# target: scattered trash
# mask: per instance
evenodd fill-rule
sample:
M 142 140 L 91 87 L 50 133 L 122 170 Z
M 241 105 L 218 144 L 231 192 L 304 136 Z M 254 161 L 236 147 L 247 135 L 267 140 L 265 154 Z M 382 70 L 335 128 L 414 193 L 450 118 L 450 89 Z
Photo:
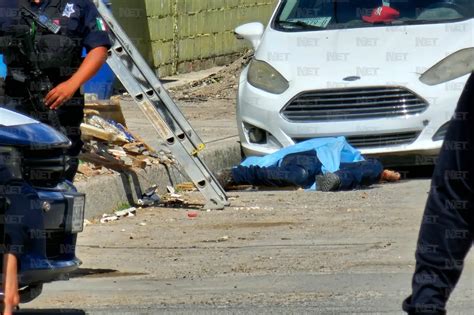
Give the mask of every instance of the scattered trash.
M 220 238 L 216 241 L 219 242 L 224 242 L 229 240 L 229 236 L 224 236 Z
M 193 211 L 189 212 L 187 214 L 189 218 L 194 218 L 198 217 L 199 214 L 197 213 L 199 212 Z
M 185 195 L 174 193 L 169 193 L 162 196 L 161 197 L 161 201 L 160 205 L 162 206 L 169 207 L 175 207 L 179 208 L 197 206 L 202 206 L 202 199 L 197 197 L 192 194 L 183 194 Z
M 216 243 L 225 242 L 229 240 L 229 236 L 225 236 L 221 237 L 216 240 L 205 240 L 202 242 L 207 243 Z
M 128 209 L 117 211 L 114 214 L 120 218 L 125 217 L 134 217 L 137 209 L 134 207 Z
M 227 99 L 231 99 L 235 97 L 234 92 L 237 88 L 239 81 L 239 75 L 241 71 L 251 60 L 254 52 L 249 50 L 244 53 L 240 58 L 231 64 L 223 68 L 219 71 L 203 79 L 191 82 L 187 84 L 171 88 L 170 90 L 175 99 L 187 102 L 201 102 L 206 101 L 210 98 Z
M 121 110 L 119 98 L 113 98 L 109 102 L 105 103 L 95 102 L 86 104 L 84 123 L 81 126 L 82 138 L 85 143 L 82 154 L 80 156 L 81 164 L 79 168 L 79 176 L 75 180 L 81 180 L 81 176 L 87 178 L 104 174 L 110 174 L 137 169 L 144 169 L 155 164 L 172 165 L 176 163 L 172 153 L 164 149 L 160 152 L 156 152 L 139 137 L 127 129 L 125 119 Z
M 146 222 L 142 222 L 138 224 L 141 226 L 145 226 L 148 224 Z
M 136 214 L 136 208 L 132 207 L 132 208 L 127 209 L 114 212 L 114 214 L 113 215 L 107 214 L 103 214 L 103 215 L 100 221 L 102 224 L 111 222 L 119 220 L 120 218 L 129 217 L 134 217 Z
M 105 223 L 114 222 L 112 221 L 116 221 L 120 218 L 118 216 L 112 215 L 104 214 L 100 220 L 100 223 L 104 224 Z
M 161 199 L 157 191 L 157 186 L 155 185 L 151 187 L 142 195 L 142 198 L 137 201 L 138 205 L 145 207 L 149 207 L 158 205 L 161 203 Z

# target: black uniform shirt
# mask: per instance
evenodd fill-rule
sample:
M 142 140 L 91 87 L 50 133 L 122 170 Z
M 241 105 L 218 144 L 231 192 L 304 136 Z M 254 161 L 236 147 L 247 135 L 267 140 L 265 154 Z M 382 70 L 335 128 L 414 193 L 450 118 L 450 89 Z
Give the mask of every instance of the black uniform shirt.
M 51 19 L 54 23 L 60 25 L 62 29 L 61 33 L 76 39 L 81 46 L 86 48 L 88 51 L 94 48 L 102 46 L 110 47 L 111 44 L 105 28 L 105 24 L 99 15 L 97 9 L 91 0 L 42 0 L 41 4 L 37 5 L 32 1 L 27 0 L 31 9 L 41 15 L 44 15 Z
M 42 0 L 40 4 L 36 4 L 30 0 L 19 0 L 19 4 L 28 8 L 39 15 L 46 17 L 55 24 L 62 28 L 57 35 L 38 27 L 36 28 L 38 33 L 37 38 L 37 44 L 39 52 L 39 65 L 50 78 L 54 85 L 58 84 L 68 79 L 77 69 L 82 61 L 82 50 L 84 47 L 88 51 L 101 46 L 109 48 L 111 44 L 109 37 L 107 33 L 105 24 L 91 0 Z M 15 52 L 12 54 L 5 54 L 12 59 L 7 60 L 8 69 L 13 68 L 22 68 L 22 62 L 18 59 L 20 54 Z M 6 25 L 10 24 L 30 27 L 30 21 L 17 17 L 16 23 L 5 23 Z

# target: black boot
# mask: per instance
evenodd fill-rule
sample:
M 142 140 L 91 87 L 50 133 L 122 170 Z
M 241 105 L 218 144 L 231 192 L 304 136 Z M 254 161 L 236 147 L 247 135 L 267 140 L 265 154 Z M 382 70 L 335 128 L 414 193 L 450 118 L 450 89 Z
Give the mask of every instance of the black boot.
M 226 168 L 228 169 L 224 169 L 217 172 L 215 177 L 221 186 L 225 189 L 226 189 L 232 186 L 236 185 L 235 181 L 234 181 L 231 168 Z
M 324 174 L 318 175 L 316 177 L 316 189 L 319 191 L 327 192 L 331 191 L 335 191 L 339 190 L 341 184 L 341 180 L 339 176 L 337 174 L 333 173 L 326 173 L 328 174 Z

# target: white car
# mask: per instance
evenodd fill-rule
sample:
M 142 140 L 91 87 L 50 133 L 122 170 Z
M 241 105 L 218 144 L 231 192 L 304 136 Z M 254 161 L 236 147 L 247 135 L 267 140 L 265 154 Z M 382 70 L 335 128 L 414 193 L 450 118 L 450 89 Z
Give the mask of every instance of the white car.
M 367 155 L 417 157 L 408 159 L 408 163 L 431 164 L 439 151 L 448 125 L 468 76 L 437 86 L 429 86 L 420 81 L 421 75 L 448 55 L 468 47 L 473 47 L 474 41 L 473 21 L 474 13 L 474 0 L 412 0 L 408 1 L 356 0 L 280 0 L 267 28 L 260 23 L 245 24 L 236 29 L 237 37 L 251 41 L 255 51 L 254 58 L 241 74 L 238 96 L 237 119 L 243 153 L 247 156 L 268 154 L 307 139 L 322 137 L 345 136 L 351 144 Z

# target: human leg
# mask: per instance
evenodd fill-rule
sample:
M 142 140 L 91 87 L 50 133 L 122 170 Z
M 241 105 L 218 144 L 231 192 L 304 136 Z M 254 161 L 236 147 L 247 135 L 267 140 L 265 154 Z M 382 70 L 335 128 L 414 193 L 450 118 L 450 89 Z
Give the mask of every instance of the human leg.
M 66 151 L 69 157 L 68 168 L 66 172 L 66 179 L 72 182 L 77 172 L 79 165 L 79 161 L 78 157 L 84 144 L 81 138 L 81 133 L 80 126 L 83 120 L 84 112 L 84 102 L 79 98 L 75 98 L 57 110 L 59 120 L 66 133 L 66 136 L 71 140 L 71 147 Z
M 283 158 L 281 162 L 278 166 L 269 167 L 249 166 L 250 167 L 239 166 L 232 169 L 232 176 L 235 183 L 240 184 L 249 184 L 259 186 L 277 186 L 275 187 L 292 186 L 307 187 L 313 185 L 315 176 L 321 169 L 321 164 L 314 150 L 310 150 L 310 151 L 292 154 L 290 154 Z
M 248 184 L 258 186 L 282 187 L 289 186 L 299 186 L 309 178 L 307 170 L 298 166 L 293 166 L 284 168 L 278 167 L 242 166 L 238 166 L 232 169 L 232 175 L 234 183 L 239 184 Z
M 369 186 L 379 182 L 383 171 L 383 166 L 378 160 L 374 159 L 367 159 L 369 160 L 353 163 L 341 163 L 340 170 L 335 173 L 341 177 L 341 190 L 348 190 L 363 186 Z
M 474 183 L 474 169 L 472 165 L 472 159 L 474 155 L 473 141 L 474 137 L 472 104 L 474 100 L 474 77 L 471 76 L 461 97 L 457 110 L 447 134 L 434 174 L 430 193 L 421 225 L 416 252 L 416 267 L 412 282 L 412 295 L 404 301 L 403 309 L 410 314 L 445 314 L 446 304 L 462 273 L 465 258 L 472 245 L 474 232 L 474 213 L 473 205 Z

